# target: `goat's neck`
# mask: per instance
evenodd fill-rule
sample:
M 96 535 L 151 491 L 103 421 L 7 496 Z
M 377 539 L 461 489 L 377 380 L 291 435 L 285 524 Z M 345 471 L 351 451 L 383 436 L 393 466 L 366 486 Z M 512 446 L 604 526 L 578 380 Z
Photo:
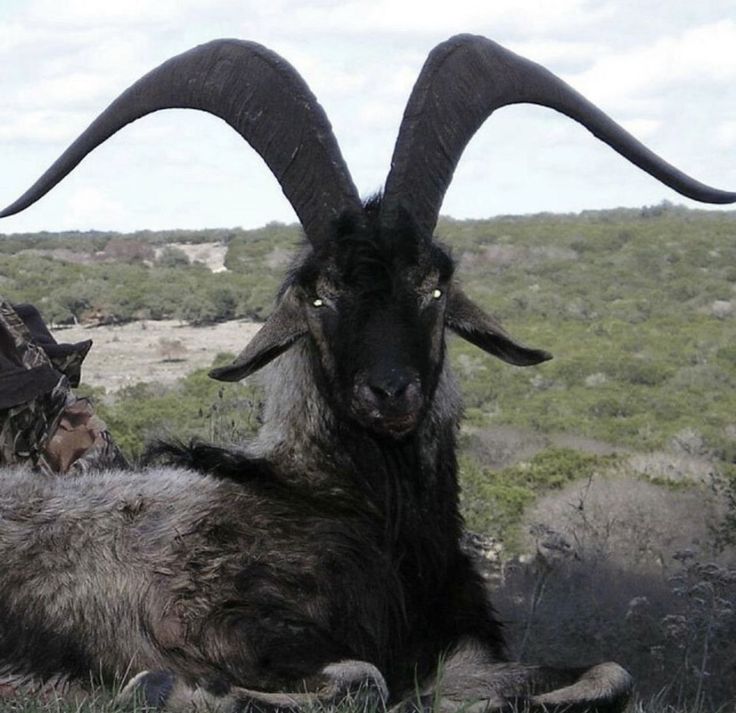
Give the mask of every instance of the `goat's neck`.
M 416 433 L 399 443 L 377 438 L 359 427 L 339 419 L 329 407 L 317 388 L 306 349 L 297 346 L 281 356 L 268 377 L 264 423 L 256 445 L 259 455 L 275 465 L 283 477 L 328 499 L 336 498 L 340 507 L 351 507 L 359 501 L 362 517 L 374 523 L 376 536 L 390 559 L 395 559 L 406 582 L 423 583 L 434 582 L 427 590 L 432 591 L 444 580 L 458 551 L 461 523 L 459 512 L 455 444 L 461 408 L 457 389 L 449 367 L 445 364 L 431 405 Z

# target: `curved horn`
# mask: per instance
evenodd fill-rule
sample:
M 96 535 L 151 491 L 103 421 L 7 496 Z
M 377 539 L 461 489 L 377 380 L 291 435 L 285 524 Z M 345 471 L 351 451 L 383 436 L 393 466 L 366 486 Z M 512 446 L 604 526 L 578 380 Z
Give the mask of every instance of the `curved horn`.
M 384 193 L 382 220 L 385 226 L 394 224 L 402 207 L 412 215 L 419 228 L 429 234 L 434 230 L 443 198 L 464 148 L 481 125 L 495 109 L 509 104 L 532 103 L 550 107 L 581 123 L 595 135 L 642 169 L 681 194 L 702 202 L 717 203 L 736 203 L 736 193 L 718 190 L 696 181 L 660 158 L 563 81 L 541 66 L 517 55 L 482 36 L 459 35 L 439 45 L 430 53 L 410 97 L 400 128 Z
M 74 142 L 24 195 L 0 213 L 0 217 L 12 215 L 26 208 L 44 195 L 60 181 L 91 151 L 127 124 L 158 110 L 172 108 L 198 109 L 219 116 L 232 127 L 260 154 L 274 174 L 299 218 L 309 239 L 317 245 L 329 234 L 330 223 L 345 210 L 361 210 L 361 203 L 325 113 L 301 77 L 283 58 L 256 43 L 225 39 L 201 45 L 170 59 L 144 76 L 117 98 Z

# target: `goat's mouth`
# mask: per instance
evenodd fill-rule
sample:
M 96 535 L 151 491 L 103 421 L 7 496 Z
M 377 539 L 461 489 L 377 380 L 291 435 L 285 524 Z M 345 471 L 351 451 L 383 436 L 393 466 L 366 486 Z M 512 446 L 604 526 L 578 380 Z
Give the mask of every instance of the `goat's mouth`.
M 384 435 L 388 435 L 397 439 L 408 435 L 415 430 L 419 421 L 419 412 L 412 412 L 405 414 L 378 418 L 373 423 L 373 429 Z
M 358 422 L 368 430 L 379 436 L 391 438 L 398 441 L 414 432 L 421 419 L 421 409 L 414 410 L 397 413 L 384 413 L 376 409 L 359 409 L 356 414 Z
M 424 410 L 424 399 L 419 378 L 398 382 L 388 380 L 380 384 L 376 383 L 372 384 L 361 379 L 354 387 L 351 408 L 353 416 L 363 427 L 379 436 L 389 437 L 395 440 L 401 439 L 412 433 L 420 423 Z

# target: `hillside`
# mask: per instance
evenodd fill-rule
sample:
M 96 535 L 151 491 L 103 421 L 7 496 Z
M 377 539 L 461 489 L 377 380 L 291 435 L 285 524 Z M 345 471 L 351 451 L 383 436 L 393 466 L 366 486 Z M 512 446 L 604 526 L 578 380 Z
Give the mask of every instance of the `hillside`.
M 452 249 L 464 288 L 523 341 L 550 350 L 556 359 L 535 369 L 514 369 L 488 358 L 472 346 L 453 340 L 452 354 L 463 381 L 469 422 L 478 427 L 503 424 L 545 432 L 564 432 L 642 450 L 667 448 L 675 444 L 729 461 L 734 456 L 736 399 L 736 213 L 692 211 L 666 204 L 640 210 L 591 211 L 576 215 L 543 215 L 476 221 L 441 220 L 438 235 Z M 271 224 L 259 230 L 176 231 L 122 236 L 108 233 L 0 236 L 0 293 L 13 301 L 34 301 L 52 323 L 118 324 L 136 320 L 176 319 L 196 326 L 234 319 L 261 320 L 269 313 L 276 288 L 300 240 L 296 227 Z M 189 260 L 195 243 L 218 244 L 225 248 L 224 271 L 213 272 L 206 263 Z

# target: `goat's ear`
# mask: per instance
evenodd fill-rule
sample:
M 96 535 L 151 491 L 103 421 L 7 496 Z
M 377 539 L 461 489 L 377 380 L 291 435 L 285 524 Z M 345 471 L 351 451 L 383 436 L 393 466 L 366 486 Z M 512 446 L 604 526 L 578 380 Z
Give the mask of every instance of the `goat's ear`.
M 450 294 L 445 319 L 447 327 L 465 339 L 491 354 L 511 364 L 519 366 L 529 366 L 551 359 L 552 355 L 547 351 L 529 348 L 517 342 L 507 333 L 496 319 L 487 314 L 467 297 L 459 288 L 453 287 Z
M 237 381 L 245 378 L 261 368 L 285 351 L 308 332 L 301 308 L 289 289 L 283 296 L 276 308 L 250 342 L 230 365 L 213 369 L 208 373 L 212 378 L 223 381 Z

